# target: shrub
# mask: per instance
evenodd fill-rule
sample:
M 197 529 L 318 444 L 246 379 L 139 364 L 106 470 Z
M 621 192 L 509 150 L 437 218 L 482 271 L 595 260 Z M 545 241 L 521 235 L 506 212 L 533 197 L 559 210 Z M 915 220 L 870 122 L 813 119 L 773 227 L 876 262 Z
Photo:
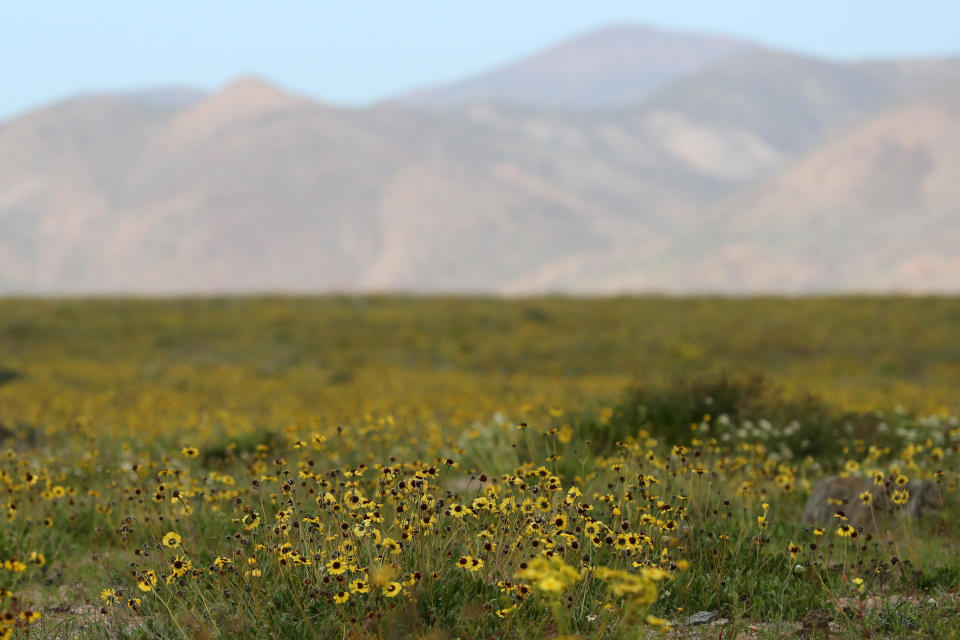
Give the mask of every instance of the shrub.
M 615 405 L 608 424 L 604 424 L 592 415 L 585 415 L 578 426 L 580 435 L 591 442 L 591 447 L 596 454 L 609 451 L 615 443 L 638 435 L 641 431 L 672 444 L 689 444 L 694 438 L 707 439 L 762 441 L 768 446 L 793 456 L 820 456 L 834 462 L 843 451 L 837 445 L 838 439 L 849 440 L 875 430 L 879 420 L 875 415 L 841 411 L 815 394 L 804 392 L 791 395 L 762 376 L 741 377 L 720 373 L 689 378 L 675 378 L 670 384 L 634 386 L 626 390 Z

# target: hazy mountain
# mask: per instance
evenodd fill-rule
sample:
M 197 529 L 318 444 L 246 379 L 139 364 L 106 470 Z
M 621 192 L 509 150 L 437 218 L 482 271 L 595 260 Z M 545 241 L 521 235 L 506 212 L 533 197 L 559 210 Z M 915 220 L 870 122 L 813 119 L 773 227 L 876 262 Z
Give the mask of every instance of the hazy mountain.
M 817 148 L 786 170 L 720 207 L 707 226 L 717 231 L 700 246 L 717 284 L 730 284 L 730 270 L 740 271 L 752 286 L 775 290 L 898 290 L 927 291 L 960 290 L 960 182 L 960 110 L 954 106 L 920 103 L 889 110 Z M 775 259 L 761 262 L 763 254 L 775 254 Z M 761 273 L 757 264 L 767 265 Z
M 578 110 L 575 100 L 562 109 L 492 103 L 435 110 L 387 104 L 367 109 L 341 109 L 282 91 L 259 79 L 241 79 L 210 95 L 187 91 L 88 96 L 45 107 L 0 125 L 0 292 L 36 293 L 386 290 L 523 292 L 706 291 L 723 292 L 873 290 L 960 291 L 960 208 L 960 64 L 955 59 L 839 64 L 745 47 L 703 68 L 693 65 L 639 100 L 605 108 Z M 572 43 L 601 42 L 607 31 Z
M 771 51 L 756 51 L 723 61 L 705 70 L 678 80 L 639 105 L 642 112 L 667 112 L 688 122 L 715 129 L 731 129 L 749 132 L 779 152 L 788 154 L 808 148 L 830 134 L 842 130 L 891 101 L 897 94 L 897 86 L 881 73 L 866 73 L 857 66 L 838 64 Z
M 144 89 L 130 92 L 126 94 L 141 105 L 161 109 L 179 109 L 191 106 L 206 97 L 207 92 L 188 85 L 171 85 Z
M 616 194 L 618 206 L 599 206 L 578 193 L 578 185 L 564 186 L 562 176 L 579 173 L 584 160 L 499 135 L 456 118 L 447 120 L 388 108 L 358 111 L 336 109 L 284 93 L 259 81 L 243 80 L 185 110 L 162 113 L 129 100 L 99 98 L 68 102 L 0 127 L 0 180 L 6 187 L 0 206 L 0 271 L 3 290 L 50 291 L 163 291 L 369 289 L 393 288 L 490 290 L 541 263 L 586 247 L 601 249 L 615 236 L 642 229 L 624 203 L 645 197 L 664 198 L 663 189 L 647 180 L 626 180 L 615 167 L 593 166 L 594 184 L 621 184 Z
M 708 68 L 720 60 L 752 49 L 752 45 L 732 39 L 708 35 L 673 32 L 642 26 L 614 26 L 585 35 L 489 72 L 447 85 L 418 90 L 395 98 L 393 102 L 408 106 L 439 108 L 459 107 L 482 103 L 560 109 L 603 108 L 633 102 L 678 77 Z

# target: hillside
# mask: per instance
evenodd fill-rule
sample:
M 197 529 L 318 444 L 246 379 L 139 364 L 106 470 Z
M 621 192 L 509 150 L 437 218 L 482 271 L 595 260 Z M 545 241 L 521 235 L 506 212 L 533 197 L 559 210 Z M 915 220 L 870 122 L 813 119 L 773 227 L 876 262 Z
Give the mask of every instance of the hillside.
M 638 100 L 675 79 L 706 68 L 723 59 L 753 49 L 752 45 L 729 38 L 709 35 L 666 31 L 650 27 L 625 25 L 606 28 L 565 42 L 485 73 L 446 85 L 416 90 L 391 99 L 395 103 L 407 106 L 433 108 L 461 107 L 479 103 L 491 103 L 539 108 L 572 109 L 593 109 L 611 107 Z
M 339 108 L 286 92 L 260 79 L 242 78 L 210 96 L 186 89 L 77 97 L 0 124 L 0 293 L 141 293 L 285 291 L 464 291 L 514 293 L 557 291 L 599 293 L 627 291 L 806 292 L 848 290 L 959 291 L 960 269 L 956 259 L 960 173 L 959 99 L 950 82 L 960 76 L 958 60 L 895 61 L 842 64 L 744 46 L 715 60 L 670 67 L 672 76 L 638 98 L 611 98 L 605 109 L 584 108 L 572 97 L 563 110 L 497 100 L 436 109 L 389 103 L 362 109 Z M 598 32 L 517 65 L 550 78 L 548 59 L 568 47 L 604 58 L 626 34 L 645 52 L 663 44 L 664 33 L 625 29 Z M 645 66 L 624 55 L 623 64 L 643 76 Z

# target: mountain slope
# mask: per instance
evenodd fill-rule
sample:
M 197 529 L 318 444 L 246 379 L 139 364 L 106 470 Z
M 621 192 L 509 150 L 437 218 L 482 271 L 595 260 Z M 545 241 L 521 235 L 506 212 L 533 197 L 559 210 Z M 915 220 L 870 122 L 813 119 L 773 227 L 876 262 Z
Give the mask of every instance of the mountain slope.
M 9 186 L 0 207 L 0 291 L 123 292 L 373 289 L 452 289 L 493 290 L 516 273 L 535 268 L 539 262 L 588 247 L 604 248 L 616 237 L 642 232 L 643 225 L 619 214 L 625 203 L 656 187 L 641 180 L 615 195 L 621 207 L 597 206 L 555 178 L 584 166 L 580 156 L 553 153 L 452 119 L 444 123 L 430 116 L 386 109 L 355 111 L 335 109 L 284 93 L 260 82 L 242 81 L 181 111 L 160 113 L 123 100 L 69 103 L 0 127 L 0 182 Z M 616 168 L 594 167 L 597 180 L 615 180 Z M 24 158 L 13 152 L 20 146 L 31 150 Z
M 519 61 L 459 82 L 412 92 L 395 98 L 390 102 L 411 107 L 445 108 L 466 106 L 479 103 L 565 109 L 604 108 L 634 102 L 675 78 L 703 69 L 727 57 L 750 50 L 751 45 L 737 40 L 707 35 L 672 32 L 639 26 L 617 26 L 600 30 L 561 44 Z
M 367 109 L 334 108 L 247 77 L 215 93 L 99 95 L 73 99 L 0 124 L 0 293 L 186 293 L 276 291 L 462 291 L 516 293 L 559 291 L 586 293 L 630 291 L 805 292 L 864 290 L 960 291 L 960 263 L 955 256 L 960 237 L 960 84 L 960 60 L 838 64 L 752 48 L 675 78 L 635 103 L 601 110 L 551 109 L 490 104 L 424 110 L 389 104 Z
M 809 153 L 788 169 L 718 207 L 705 226 L 711 233 L 691 234 L 681 252 L 702 257 L 685 264 L 670 277 L 676 282 L 699 282 L 704 289 L 723 288 L 758 291 L 960 291 L 960 255 L 956 250 L 960 237 L 960 110 L 951 104 L 917 103 L 886 111 Z
M 763 50 L 744 54 L 723 61 L 705 70 L 680 79 L 650 97 L 637 107 L 641 112 L 667 112 L 680 115 L 687 121 L 713 128 L 728 128 L 748 131 L 782 153 L 792 153 L 809 148 L 829 135 L 840 131 L 892 102 L 898 95 L 898 86 L 881 67 L 869 72 L 856 65 L 840 64 L 778 52 Z

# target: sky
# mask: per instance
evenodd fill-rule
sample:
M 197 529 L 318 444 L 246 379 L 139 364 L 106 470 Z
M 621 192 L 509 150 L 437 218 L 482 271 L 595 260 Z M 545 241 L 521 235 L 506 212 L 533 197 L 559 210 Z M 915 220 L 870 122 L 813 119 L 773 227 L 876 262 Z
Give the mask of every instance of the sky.
M 519 58 L 570 37 L 612 24 L 632 23 L 737 36 L 792 51 L 842 60 L 960 54 L 960 3 L 953 0 L 654 0 L 484 0 L 276 1 L 208 0 L 141 2 L 126 0 L 0 0 L 0 119 L 9 118 L 37 106 L 80 93 L 129 90 L 176 84 L 212 90 L 241 75 L 256 75 L 290 90 L 341 105 L 364 105 L 408 89 L 455 80 Z

